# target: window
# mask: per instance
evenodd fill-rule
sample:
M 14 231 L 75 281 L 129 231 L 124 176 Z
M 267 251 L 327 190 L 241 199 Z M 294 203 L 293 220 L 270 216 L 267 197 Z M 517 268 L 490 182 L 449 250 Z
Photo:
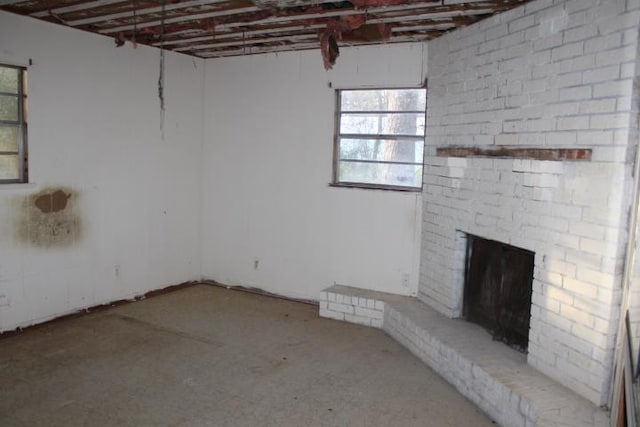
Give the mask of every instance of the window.
M 336 138 L 334 152 L 334 185 L 410 190 L 420 190 L 422 186 L 423 159 L 426 113 L 426 89 L 376 89 L 372 90 L 337 90 L 337 109 Z
M 27 182 L 26 117 L 26 93 L 24 89 L 26 84 L 26 72 L 24 68 L 0 64 L 0 183 L 18 183 Z

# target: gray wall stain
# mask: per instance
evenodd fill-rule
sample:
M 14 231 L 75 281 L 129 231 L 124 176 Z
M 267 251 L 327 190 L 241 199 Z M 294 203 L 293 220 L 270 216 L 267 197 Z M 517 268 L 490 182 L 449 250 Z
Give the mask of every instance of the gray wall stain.
M 22 197 L 16 201 L 16 207 L 19 211 L 15 231 L 17 240 L 28 245 L 42 248 L 63 247 L 69 247 L 80 241 L 82 234 L 82 223 L 78 203 L 79 195 L 77 191 L 64 187 L 48 187 L 37 193 Z

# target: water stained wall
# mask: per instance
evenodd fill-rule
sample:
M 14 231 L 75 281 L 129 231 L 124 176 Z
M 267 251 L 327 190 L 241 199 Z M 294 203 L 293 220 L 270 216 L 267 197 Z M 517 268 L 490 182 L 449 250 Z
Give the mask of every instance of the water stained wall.
M 66 187 L 48 187 L 34 194 L 27 195 L 19 198 L 18 203 L 19 214 L 16 219 L 15 234 L 16 240 L 27 245 L 41 248 L 64 247 L 71 247 L 82 239 L 82 223 L 79 205 L 79 194 L 76 190 Z

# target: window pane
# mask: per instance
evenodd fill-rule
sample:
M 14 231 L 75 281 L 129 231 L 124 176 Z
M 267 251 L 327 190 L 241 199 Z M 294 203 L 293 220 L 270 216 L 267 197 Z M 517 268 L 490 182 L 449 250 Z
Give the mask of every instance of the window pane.
M 18 180 L 20 176 L 19 170 L 20 166 L 19 158 L 17 154 L 15 155 L 0 155 L 0 180 Z
M 339 161 L 338 182 L 361 183 L 413 187 L 420 188 L 422 184 L 422 165 L 403 165 L 362 163 L 343 161 Z
M 397 135 L 413 135 L 424 136 L 425 118 L 424 113 L 412 114 L 414 113 L 384 113 L 370 114 L 341 114 L 340 134 L 374 134 Z
M 422 188 L 423 157 L 425 129 L 426 89 L 369 89 L 365 90 L 338 90 L 339 120 L 337 135 L 335 174 L 337 183 L 368 184 L 396 187 Z
M 383 89 L 381 90 L 345 90 L 341 91 L 341 111 L 424 111 L 426 108 L 426 91 L 423 89 Z
M 18 102 L 19 98 L 17 96 L 5 95 L 0 95 L 0 120 L 11 121 L 17 122 L 19 118 L 18 113 Z
M 0 92 L 18 93 L 19 83 L 19 76 L 20 70 L 16 68 L 0 67 Z
M 11 126 L 4 126 L 0 125 L 0 151 L 9 151 L 18 152 L 18 128 Z
M 348 159 L 355 160 L 369 160 L 386 161 L 423 163 L 423 140 L 383 140 L 361 139 L 352 139 L 342 138 L 340 141 L 340 160 Z

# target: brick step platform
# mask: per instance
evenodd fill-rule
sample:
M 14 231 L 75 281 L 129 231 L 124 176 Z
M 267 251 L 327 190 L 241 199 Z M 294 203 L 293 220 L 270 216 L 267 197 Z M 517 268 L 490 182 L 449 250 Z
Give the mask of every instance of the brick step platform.
M 609 425 L 608 413 L 532 368 L 526 363 L 526 356 L 499 342 L 493 341 L 489 333 L 482 328 L 463 320 L 447 318 L 416 299 L 412 298 L 336 285 L 323 291 L 320 297 L 320 316 L 382 329 L 453 385 L 461 393 L 477 405 L 490 417 L 502 426 L 547 427 L 603 427 Z

